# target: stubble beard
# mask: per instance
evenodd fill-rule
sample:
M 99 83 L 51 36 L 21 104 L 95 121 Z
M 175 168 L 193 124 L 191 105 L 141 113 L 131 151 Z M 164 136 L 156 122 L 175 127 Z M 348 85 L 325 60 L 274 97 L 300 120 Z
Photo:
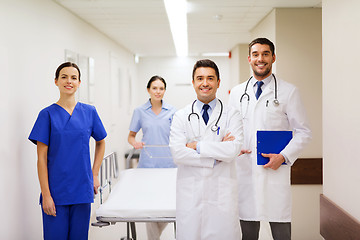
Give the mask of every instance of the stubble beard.
M 261 77 L 261 78 L 266 76 L 271 72 L 271 68 L 266 69 L 264 72 L 259 72 L 254 69 L 253 70 L 255 76 L 260 77 Z

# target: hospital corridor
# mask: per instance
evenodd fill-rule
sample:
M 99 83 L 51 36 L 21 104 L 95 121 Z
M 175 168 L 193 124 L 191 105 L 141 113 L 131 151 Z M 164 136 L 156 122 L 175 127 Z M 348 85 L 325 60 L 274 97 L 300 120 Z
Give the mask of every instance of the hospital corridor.
M 139 239 L 182 240 L 190 232 L 202 232 L 204 239 L 211 240 L 218 234 L 225 236 L 233 230 L 242 235 L 239 221 L 241 209 L 249 208 L 247 218 L 260 221 L 259 240 L 274 240 L 267 213 L 276 215 L 274 222 L 288 222 L 291 215 L 291 240 L 337 240 L 358 239 L 360 235 L 360 193 L 358 188 L 360 159 L 353 151 L 358 148 L 360 132 L 359 123 L 357 60 L 360 32 L 350 30 L 358 28 L 360 3 L 353 0 L 34 0 L 0 0 L 0 73 L 1 89 L 0 100 L 1 164 L 0 177 L 2 182 L 0 240 L 37 240 L 63 231 L 92 240 Z M 297 153 L 285 155 L 278 165 L 284 175 L 275 175 L 276 170 L 258 166 L 255 133 L 261 130 L 274 132 L 289 130 L 294 140 L 301 134 L 301 141 L 293 140 Z M 257 209 L 245 201 L 261 206 L 264 212 L 255 217 L 250 216 Z M 229 220 L 231 215 L 236 221 L 236 225 L 222 225 L 221 218 Z M 249 43 L 257 39 L 268 40 L 275 45 L 274 51 L 268 43 Z M 286 97 L 283 93 L 284 86 L 297 86 Z M 256 186 L 256 195 L 244 186 L 262 182 Z M 207 216 L 188 225 L 187 219 L 200 216 Z M 211 233 L 215 225 L 221 226 L 222 232 Z M 201 196 L 206 204 L 192 205 Z M 246 162 L 240 151 L 254 159 Z M 264 87 L 257 81 L 259 76 L 264 77 Z M 238 178 L 252 172 L 245 181 Z M 235 140 L 227 129 L 234 129 Z M 250 172 L 248 166 L 262 170 Z M 287 202 L 275 199 L 276 193 Z M 245 145 L 254 151 L 244 152 Z M 57 219 L 65 224 L 58 227 Z M 93 197 L 94 187 L 99 192 Z M 66 221 L 72 221 L 68 228 Z

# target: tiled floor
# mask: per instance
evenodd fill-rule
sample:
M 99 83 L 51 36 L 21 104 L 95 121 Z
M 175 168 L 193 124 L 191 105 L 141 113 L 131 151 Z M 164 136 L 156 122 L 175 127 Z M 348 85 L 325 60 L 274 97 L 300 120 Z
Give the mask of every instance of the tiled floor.
M 115 223 L 117 224 L 106 227 L 101 228 L 95 227 L 90 227 L 89 240 L 97 240 L 101 239 L 112 240 L 119 240 L 127 235 L 126 232 L 126 223 Z M 272 240 L 270 227 L 268 223 L 262 222 L 261 223 L 260 238 L 258 239 L 265 240 Z M 161 240 L 174 240 L 174 229 L 173 224 L 169 224 L 165 229 L 161 237 Z M 142 240 L 146 240 L 146 229 L 144 223 L 136 223 L 137 239 Z
M 117 224 L 106 227 L 99 228 L 97 227 L 90 227 L 89 238 L 89 240 L 97 240 L 101 239 L 112 240 L 119 240 L 123 237 L 126 237 L 127 233 L 126 232 L 126 223 L 115 223 Z M 168 224 L 168 225 L 163 232 L 161 236 L 161 240 L 174 240 L 174 229 L 173 224 Z M 146 233 L 145 223 L 136 223 L 137 237 L 138 240 L 147 240 Z

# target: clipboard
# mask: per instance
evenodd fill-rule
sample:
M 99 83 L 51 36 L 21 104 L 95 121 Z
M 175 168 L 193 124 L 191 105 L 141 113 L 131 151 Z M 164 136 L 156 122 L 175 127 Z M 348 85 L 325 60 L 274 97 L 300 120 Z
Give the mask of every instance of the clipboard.
M 263 157 L 260 153 L 264 153 L 268 154 L 269 153 L 278 154 L 285 148 L 292 138 L 294 132 L 290 131 L 257 131 L 257 165 L 264 165 L 268 163 L 269 162 L 269 158 Z M 284 166 L 287 163 L 283 163 Z

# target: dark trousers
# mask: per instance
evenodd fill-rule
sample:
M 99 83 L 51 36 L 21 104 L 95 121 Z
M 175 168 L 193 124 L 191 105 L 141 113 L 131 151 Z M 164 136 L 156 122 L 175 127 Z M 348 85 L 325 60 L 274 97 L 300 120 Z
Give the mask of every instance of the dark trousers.
M 260 222 L 258 221 L 246 221 L 240 220 L 241 229 L 242 233 L 242 240 L 258 240 L 259 238 Z M 270 222 L 270 224 L 272 235 L 274 240 L 291 240 L 291 223 L 289 222 L 284 223 Z

